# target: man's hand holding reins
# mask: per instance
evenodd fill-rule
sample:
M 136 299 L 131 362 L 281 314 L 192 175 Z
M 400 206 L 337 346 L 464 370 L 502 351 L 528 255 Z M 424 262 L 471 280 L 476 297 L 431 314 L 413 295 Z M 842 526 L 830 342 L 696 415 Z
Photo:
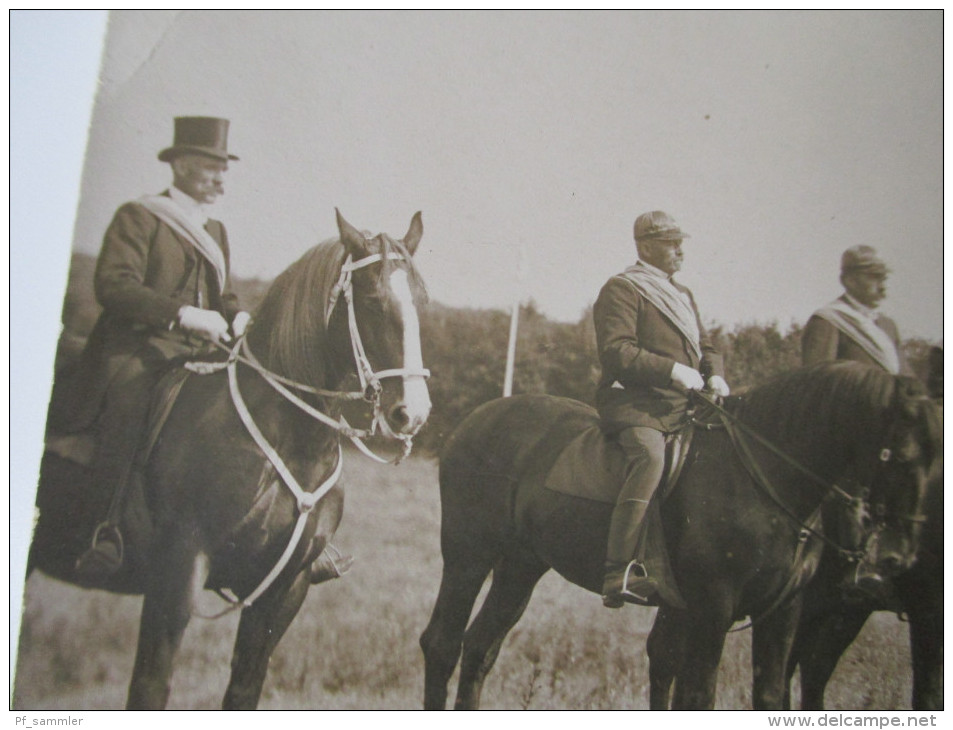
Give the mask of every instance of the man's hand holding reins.
M 695 369 L 676 362 L 673 366 L 671 374 L 672 383 L 680 387 L 685 390 L 700 390 L 704 388 L 704 380 L 699 371 Z
M 727 397 L 730 393 L 730 389 L 724 378 L 718 375 L 714 375 L 708 379 L 707 386 L 708 390 L 717 396 L 722 397 Z
M 242 337 L 246 330 L 247 326 L 251 319 L 251 315 L 245 311 L 240 311 L 232 318 L 231 328 L 231 332 L 235 339 Z
M 178 316 L 178 326 L 190 333 L 195 334 L 216 343 L 226 343 L 231 337 L 228 324 L 219 312 L 212 310 L 207 310 L 187 305 L 180 308 Z

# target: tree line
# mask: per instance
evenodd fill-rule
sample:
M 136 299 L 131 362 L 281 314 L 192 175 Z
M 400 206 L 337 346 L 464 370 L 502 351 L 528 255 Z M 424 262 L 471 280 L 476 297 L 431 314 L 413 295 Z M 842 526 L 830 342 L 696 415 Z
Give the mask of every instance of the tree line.
M 435 454 L 448 434 L 468 413 L 481 404 L 502 395 L 511 313 L 496 309 L 453 308 L 431 301 L 420 313 L 424 363 L 432 371 L 429 386 L 433 409 L 430 419 L 415 440 L 415 451 Z M 532 301 L 520 307 L 512 393 L 544 393 L 567 397 L 592 404 L 599 375 L 599 369 L 591 307 L 575 323 L 555 322 L 544 316 Z M 724 357 L 727 379 L 733 390 L 759 384 L 774 375 L 800 366 L 801 325 L 794 325 L 782 330 L 776 322 L 737 325 L 731 328 L 716 323 L 708 329 Z M 95 259 L 87 254 L 74 253 L 63 310 L 63 334 L 57 360 L 61 363 L 76 351 L 93 326 L 99 310 L 91 290 Z M 915 337 L 903 342 L 903 350 L 916 376 L 926 379 L 931 342 Z M 253 312 L 270 283 L 259 279 L 235 279 L 233 287 L 244 307 Z

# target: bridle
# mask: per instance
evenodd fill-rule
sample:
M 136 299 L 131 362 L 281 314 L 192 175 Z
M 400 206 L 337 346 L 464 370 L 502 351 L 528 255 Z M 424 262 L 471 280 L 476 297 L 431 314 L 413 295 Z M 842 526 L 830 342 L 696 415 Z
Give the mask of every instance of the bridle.
M 353 262 L 350 253 L 342 265 L 340 277 L 332 289 L 325 311 L 325 325 L 329 323 L 332 312 L 341 297 L 346 302 L 348 327 L 352 352 L 361 389 L 357 391 L 326 390 L 294 381 L 270 371 L 262 365 L 251 350 L 246 337 L 239 338 L 232 347 L 213 343 L 217 347 L 228 352 L 228 358 L 223 362 L 194 361 L 185 364 L 186 369 L 198 374 L 208 374 L 225 369 L 229 371 L 231 379 L 235 377 L 236 363 L 241 363 L 255 370 L 267 383 L 287 400 L 315 419 L 349 438 L 361 452 L 380 463 L 399 463 L 411 453 L 414 434 L 396 434 L 388 423 L 382 405 L 383 387 L 381 381 L 392 377 L 427 379 L 431 375 L 428 368 L 393 368 L 375 371 L 367 357 L 358 325 L 354 305 L 352 272 L 383 260 L 383 254 L 372 254 Z M 372 406 L 372 419 L 369 429 L 354 429 L 343 416 L 335 419 L 298 397 L 293 391 L 304 393 L 336 401 L 364 401 Z M 362 441 L 375 435 L 379 430 L 385 437 L 403 442 L 403 452 L 392 461 L 375 455 Z M 236 384 L 232 394 L 236 407 L 244 403 Z M 386 257 L 391 260 L 404 260 L 404 255 L 391 251 Z
M 796 460 L 722 406 L 716 400 L 699 391 L 693 391 L 692 395 L 705 403 L 717 413 L 720 422 L 716 424 L 698 419 L 693 413 L 690 419 L 690 426 L 711 430 L 717 427 L 724 428 L 728 434 L 742 463 L 754 482 L 781 511 L 799 527 L 794 563 L 795 567 L 805 558 L 806 544 L 809 537 L 816 537 L 836 551 L 838 555 L 859 569 L 876 537 L 886 527 L 887 513 L 881 501 L 872 510 L 868 500 L 872 492 L 871 488 L 861 489 L 862 496 L 853 496 L 837 484 L 818 475 Z M 817 507 L 806 521 L 801 519 L 780 497 L 751 451 L 748 439 L 754 440 L 815 484 L 823 488 L 825 492 Z M 860 549 L 843 546 L 816 529 L 823 504 L 834 499 L 849 512 L 875 517 L 873 528 L 865 531 L 864 546 Z M 801 581 L 801 570 L 795 569 L 768 608 L 743 626 L 730 630 L 737 632 L 753 626 L 780 606 Z M 897 460 L 890 445 L 898 424 L 895 418 L 888 429 L 883 446 L 879 451 L 870 484 L 875 484 L 890 463 Z M 927 520 L 923 514 L 910 515 L 892 515 L 895 519 L 919 523 Z
M 352 275 L 354 271 L 384 260 L 385 254 L 372 254 L 353 262 L 349 253 L 342 266 L 340 277 L 332 289 L 326 310 L 325 323 L 327 325 L 338 299 L 343 296 L 347 306 L 347 317 L 351 343 L 358 376 L 364 399 L 374 405 L 372 425 L 370 433 L 372 436 L 376 428 L 380 428 L 382 435 L 392 439 L 403 440 L 405 445 L 405 457 L 410 451 L 413 434 L 397 434 L 391 429 L 381 408 L 382 380 L 386 378 L 429 378 L 431 372 L 425 368 L 394 368 L 376 371 L 372 367 L 365 352 L 357 321 L 354 305 Z M 390 260 L 403 261 L 405 256 L 396 252 L 388 252 L 385 257 Z
M 315 419 L 349 438 L 361 452 L 380 463 L 398 463 L 410 454 L 415 433 L 397 434 L 390 428 L 382 407 L 382 379 L 395 377 L 428 379 L 430 371 L 424 368 L 394 368 L 374 371 L 366 354 L 355 314 L 352 275 L 354 271 L 384 260 L 384 254 L 372 254 L 354 261 L 349 253 L 342 266 L 340 277 L 332 289 L 325 311 L 325 327 L 329 323 L 331 315 L 340 297 L 346 302 L 349 335 L 361 390 L 357 392 L 326 390 L 295 382 L 264 368 L 251 351 L 246 338 L 241 336 L 231 348 L 214 343 L 230 354 L 225 361 L 217 363 L 199 361 L 186 363 L 184 367 L 191 372 L 205 375 L 226 369 L 232 402 L 248 432 L 274 468 L 295 499 L 298 517 L 286 548 L 264 580 L 243 599 L 239 599 L 226 588 L 216 591 L 232 605 L 217 614 L 206 618 L 218 618 L 237 608 L 247 608 L 270 587 L 287 565 L 303 536 L 308 517 L 316 505 L 335 485 L 341 475 L 343 460 L 340 443 L 333 472 L 312 492 L 306 491 L 298 482 L 282 459 L 257 426 L 240 392 L 237 374 L 237 363 L 242 363 L 258 372 L 267 383 L 287 400 Z M 292 389 L 320 397 L 344 401 L 364 400 L 372 405 L 373 413 L 370 429 L 353 429 L 342 415 L 336 420 L 303 400 Z M 375 434 L 378 428 L 385 437 L 403 441 L 402 453 L 393 460 L 387 460 L 373 453 L 363 441 Z M 402 253 L 390 252 L 385 255 L 388 260 L 406 260 Z
M 923 514 L 907 515 L 888 514 L 883 503 L 878 501 L 872 508 L 869 499 L 873 489 L 869 487 L 861 489 L 861 496 L 854 496 L 837 484 L 820 476 L 796 460 L 723 407 L 714 399 L 696 390 L 692 394 L 703 401 L 718 414 L 721 426 L 726 430 L 745 468 L 754 481 L 771 500 L 793 521 L 798 524 L 803 540 L 808 534 L 816 537 L 831 547 L 843 558 L 850 562 L 860 562 L 866 557 L 871 538 L 884 529 L 888 517 L 902 521 L 919 523 L 927 521 Z M 752 453 L 748 440 L 754 440 L 815 484 L 824 489 L 825 493 L 818 508 L 825 502 L 835 500 L 849 510 L 870 516 L 874 521 L 864 548 L 859 550 L 854 548 L 842 546 L 811 525 L 812 519 L 802 520 L 782 500 Z M 883 447 L 879 449 L 870 484 L 876 484 L 889 464 L 898 460 L 890 446 L 898 423 L 895 418 L 888 429 Z M 693 420 L 693 425 L 709 429 L 713 426 L 708 423 Z

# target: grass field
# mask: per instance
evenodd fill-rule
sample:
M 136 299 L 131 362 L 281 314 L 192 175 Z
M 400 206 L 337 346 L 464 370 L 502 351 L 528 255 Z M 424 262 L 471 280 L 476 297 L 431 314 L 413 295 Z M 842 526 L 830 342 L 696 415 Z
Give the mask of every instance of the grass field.
M 440 578 L 439 513 L 436 461 L 414 457 L 397 467 L 377 465 L 356 454 L 348 454 L 343 481 L 347 495 L 345 517 L 334 543 L 355 556 L 355 567 L 344 578 L 314 588 L 272 659 L 261 704 L 262 709 L 418 709 L 422 706 L 423 660 L 417 641 L 429 618 Z M 600 599 L 551 573 L 543 577 L 523 618 L 509 635 L 483 690 L 484 709 L 647 709 L 648 669 L 644 645 L 655 611 L 631 606 L 614 612 L 603 608 Z M 72 710 L 117 709 L 123 707 L 134 655 L 140 599 L 83 590 L 34 574 L 25 585 L 24 612 L 12 708 L 16 710 Z M 910 708 L 911 681 L 906 626 L 891 615 L 876 614 L 842 661 L 826 695 L 829 710 L 901 710 Z M 214 621 L 193 618 L 178 658 L 170 703 L 172 709 L 216 709 L 224 693 L 237 615 Z M 730 634 L 719 674 L 718 709 L 750 708 L 750 633 Z M 209 613 L 221 605 L 215 595 L 201 595 L 199 604 Z

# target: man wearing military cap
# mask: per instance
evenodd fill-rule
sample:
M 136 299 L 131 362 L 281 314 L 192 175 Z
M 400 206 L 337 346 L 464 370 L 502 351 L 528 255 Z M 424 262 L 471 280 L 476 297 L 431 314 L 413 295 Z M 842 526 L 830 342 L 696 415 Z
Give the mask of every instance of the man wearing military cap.
M 640 528 L 650 500 L 663 475 L 666 434 L 676 431 L 683 421 L 688 405 L 687 391 L 706 388 L 723 397 L 730 391 L 723 377 L 723 363 L 703 326 L 691 291 L 671 278 L 682 267 L 682 241 L 688 237 L 671 216 L 659 210 L 639 215 L 633 230 L 639 261 L 605 283 L 594 306 L 593 314 L 602 373 L 595 398 L 604 432 L 617 438 L 628 459 L 627 476 L 612 514 L 606 558 L 603 603 L 610 608 L 621 607 L 625 601 L 646 604 L 657 591 L 655 577 L 647 574 L 640 546 Z
M 93 537 L 91 547 L 76 564 L 79 578 L 94 581 L 114 573 L 122 565 L 122 538 L 118 528 L 119 507 L 149 409 L 153 388 L 173 358 L 194 356 L 211 342 L 222 343 L 242 334 L 250 318 L 229 289 L 229 246 L 224 224 L 208 217 L 206 207 L 223 194 L 228 162 L 239 159 L 227 151 L 228 120 L 210 117 L 181 117 L 174 120 L 174 144 L 160 152 L 158 158 L 172 167 L 172 185 L 160 195 L 148 195 L 119 207 L 105 234 L 94 273 L 94 291 L 102 312 L 86 344 L 77 369 L 58 382 L 51 407 L 50 432 L 77 432 L 95 425 L 100 434 L 93 465 L 99 488 L 113 494 L 113 506 Z
M 814 312 L 807 324 L 802 336 L 802 363 L 806 365 L 832 360 L 850 360 L 869 364 L 895 374 L 907 371 L 902 355 L 898 330 L 893 320 L 878 312 L 878 306 L 886 294 L 886 281 L 889 270 L 874 248 L 866 245 L 859 245 L 848 249 L 842 255 L 840 280 L 846 291 L 840 297 Z

